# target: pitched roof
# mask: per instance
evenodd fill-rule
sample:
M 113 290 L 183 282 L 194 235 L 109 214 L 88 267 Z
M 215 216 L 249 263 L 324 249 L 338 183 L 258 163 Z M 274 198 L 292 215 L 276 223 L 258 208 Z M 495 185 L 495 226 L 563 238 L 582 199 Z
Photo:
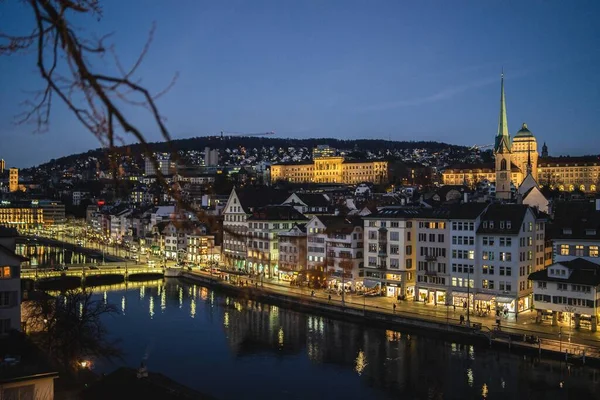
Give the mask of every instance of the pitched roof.
M 577 258 L 572 260 L 564 262 L 556 263 L 543 270 L 537 271 L 529 275 L 529 279 L 535 281 L 550 281 L 571 283 L 597 286 L 600 285 L 600 265 L 594 263 L 581 258 Z M 548 271 L 552 266 L 556 266 L 561 265 L 567 267 L 572 272 L 568 278 L 562 278 L 548 275 Z
M 329 201 L 327 197 L 323 194 L 315 193 L 296 193 L 300 200 L 310 207 L 325 207 L 329 206 Z
M 343 233 L 345 234 L 350 233 L 358 226 L 363 227 L 363 219 L 359 216 L 341 216 L 318 216 L 319 220 L 325 225 L 326 233 Z
M 550 233 L 552 238 L 600 240 L 600 211 L 596 210 L 595 202 L 562 202 L 556 204 L 554 210 L 554 222 Z M 572 233 L 565 233 L 570 231 Z
M 243 189 L 235 188 L 234 189 L 241 205 L 245 212 L 249 214 L 253 212 L 253 210 L 270 205 L 277 205 L 286 200 L 288 193 L 283 191 L 270 188 L 258 187 L 247 187 Z
M 254 211 L 252 216 L 249 217 L 248 220 L 260 220 L 277 221 L 281 220 L 286 221 L 305 221 L 309 219 L 299 212 L 293 207 L 289 205 L 273 205 L 259 208 Z
M 482 222 L 493 222 L 493 227 L 488 224 L 481 223 L 476 233 L 495 233 L 518 234 L 526 214 L 529 206 L 522 204 L 500 204 L 496 203 L 489 206 L 481 219 Z M 504 222 L 504 228 L 500 227 L 500 222 Z M 508 228 L 509 225 L 505 223 L 510 221 L 510 228 Z

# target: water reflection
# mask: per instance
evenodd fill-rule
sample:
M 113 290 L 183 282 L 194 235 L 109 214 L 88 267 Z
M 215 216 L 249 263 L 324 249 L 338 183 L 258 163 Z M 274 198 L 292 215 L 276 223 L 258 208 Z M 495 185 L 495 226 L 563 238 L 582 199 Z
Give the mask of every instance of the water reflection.
M 116 297 L 109 293 L 108 301 L 120 298 L 123 312 L 127 301 L 127 315 L 107 322 L 110 331 L 124 337 L 125 352 L 132 356 L 126 360 L 128 366 L 136 367 L 147 347 L 153 345 L 149 360 L 151 370 L 170 374 L 182 383 L 220 398 L 312 398 L 316 399 L 347 398 L 500 398 L 598 398 L 600 394 L 600 371 L 592 368 L 566 368 L 563 363 L 515 355 L 469 344 L 451 342 L 392 330 L 374 329 L 308 314 L 304 314 L 247 299 L 220 295 L 206 288 L 168 280 L 164 286 L 146 286 L 137 291 L 120 291 Z M 162 313 L 154 315 L 154 301 L 160 299 Z M 236 384 L 232 385 L 227 376 L 236 376 Z M 262 377 L 270 377 L 266 385 Z
M 53 266 L 63 264 L 82 264 L 97 263 L 102 258 L 99 255 L 93 256 L 72 251 L 65 248 L 54 246 L 43 245 L 30 242 L 29 244 L 25 243 L 17 243 L 15 250 L 16 254 L 29 258 L 31 267 L 37 266 L 42 267 Z

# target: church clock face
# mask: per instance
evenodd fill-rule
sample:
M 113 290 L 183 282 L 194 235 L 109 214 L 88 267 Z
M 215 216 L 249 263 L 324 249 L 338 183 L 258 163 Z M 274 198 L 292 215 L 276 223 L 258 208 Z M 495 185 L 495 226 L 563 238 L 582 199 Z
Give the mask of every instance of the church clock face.
M 505 172 L 501 172 L 500 174 L 500 178 L 502 179 L 506 179 L 507 177 L 507 173 Z

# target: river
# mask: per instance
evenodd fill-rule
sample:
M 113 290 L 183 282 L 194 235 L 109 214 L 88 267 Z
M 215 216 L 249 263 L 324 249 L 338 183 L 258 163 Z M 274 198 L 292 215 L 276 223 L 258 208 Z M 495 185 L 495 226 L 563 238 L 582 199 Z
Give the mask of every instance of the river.
M 105 322 L 111 335 L 120 338 L 125 360 L 113 364 L 97 361 L 95 371 L 108 373 L 120 365 L 138 367 L 144 357 L 150 371 L 160 372 L 185 385 L 220 399 L 465 399 L 469 398 L 585 399 L 600 398 L 600 370 L 589 367 L 569 367 L 564 363 L 490 349 L 486 346 L 463 344 L 430 337 L 425 333 L 419 335 L 362 326 L 228 296 L 204 287 L 171 279 L 164 283 L 153 283 L 133 288 L 99 292 L 95 295 L 118 306 L 122 313 L 115 317 L 107 317 Z
M 62 247 L 30 242 L 25 243 L 17 243 L 15 253 L 28 258 L 32 267 L 49 267 L 64 264 L 73 264 L 96 263 L 102 261 L 102 255 L 90 253 L 85 254 L 77 251 L 73 251 L 68 247 L 62 248 Z

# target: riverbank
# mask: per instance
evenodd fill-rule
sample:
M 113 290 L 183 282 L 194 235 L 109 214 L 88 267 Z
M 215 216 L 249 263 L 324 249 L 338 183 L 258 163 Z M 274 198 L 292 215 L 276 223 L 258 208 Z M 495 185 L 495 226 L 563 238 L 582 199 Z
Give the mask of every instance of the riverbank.
M 488 344 L 492 347 L 505 348 L 543 355 L 573 363 L 600 365 L 600 345 L 593 343 L 575 343 L 571 340 L 555 340 L 552 336 L 536 330 L 509 328 L 495 329 L 475 323 L 468 326 L 450 314 L 450 309 L 446 308 L 446 318 L 405 312 L 401 309 L 384 309 L 370 305 L 365 299 L 363 305 L 326 298 L 313 296 L 288 290 L 284 287 L 267 283 L 254 282 L 246 286 L 234 285 L 216 276 L 212 276 L 198 272 L 183 272 L 180 278 L 190 282 L 204 284 L 241 297 L 278 305 L 299 311 L 313 313 L 346 321 L 378 326 L 385 328 L 408 328 L 417 332 L 423 331 L 446 338 L 461 338 Z M 537 336 L 540 340 L 534 343 L 524 340 L 524 336 Z

